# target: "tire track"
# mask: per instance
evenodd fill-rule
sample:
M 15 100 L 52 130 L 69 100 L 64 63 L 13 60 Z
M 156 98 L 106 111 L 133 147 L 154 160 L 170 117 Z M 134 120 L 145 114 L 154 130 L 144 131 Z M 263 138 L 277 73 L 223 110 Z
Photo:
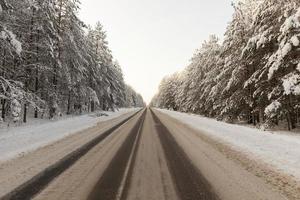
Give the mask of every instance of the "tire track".
M 54 179 L 61 174 L 71 166 L 94 147 L 107 137 L 113 133 L 117 129 L 139 113 L 140 112 L 136 112 L 136 113 L 129 117 L 125 119 L 116 125 L 106 131 L 91 141 L 82 146 L 74 151 L 68 154 L 64 157 L 54 164 L 48 167 L 29 180 L 19 186 L 12 191 L 5 195 L 0 198 L 0 200 L 27 200 L 31 199 L 41 191 Z
M 155 127 L 164 151 L 167 161 L 168 167 L 170 171 L 175 185 L 177 190 L 178 196 L 183 200 L 220 200 L 215 194 L 209 183 L 199 171 L 193 164 L 186 154 L 178 144 L 175 139 L 169 131 L 154 113 L 151 109 L 151 113 L 156 124 Z
M 147 110 L 145 110 L 141 117 L 132 129 L 129 135 L 124 142 L 120 148 L 117 152 L 115 156 L 108 166 L 90 194 L 88 198 L 90 200 L 103 200 L 126 199 L 127 192 L 135 160 L 141 134 L 141 131 L 144 121 Z

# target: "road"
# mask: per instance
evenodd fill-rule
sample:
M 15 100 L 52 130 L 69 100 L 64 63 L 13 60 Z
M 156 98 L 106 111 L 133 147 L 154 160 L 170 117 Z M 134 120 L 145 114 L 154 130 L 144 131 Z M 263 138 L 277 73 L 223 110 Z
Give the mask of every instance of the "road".
M 152 109 L 144 109 L 136 113 L 129 113 L 109 121 L 100 123 L 96 126 L 66 138 L 16 159 L 0 164 L 0 200 L 24 200 L 28 199 L 51 200 L 79 200 L 83 199 L 92 200 L 232 200 L 250 200 L 263 199 L 278 200 L 287 199 L 258 177 L 250 173 L 240 165 L 231 160 L 198 135 L 199 133 L 164 114 Z

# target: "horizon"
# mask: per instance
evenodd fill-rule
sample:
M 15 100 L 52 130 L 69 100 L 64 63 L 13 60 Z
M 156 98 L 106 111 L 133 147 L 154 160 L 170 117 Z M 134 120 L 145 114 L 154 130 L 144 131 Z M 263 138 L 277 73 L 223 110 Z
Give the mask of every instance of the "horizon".
M 170 0 L 162 2 L 157 0 L 153 1 L 146 1 L 130 0 L 126 2 L 122 2 L 114 0 L 101 0 L 96 2 L 92 0 L 87 0 L 81 3 L 80 17 L 86 24 L 94 26 L 98 21 L 103 25 L 106 32 L 109 45 L 114 57 L 121 65 L 126 83 L 132 87 L 143 96 L 144 101 L 149 104 L 152 98 L 157 92 L 159 84 L 163 77 L 184 69 L 189 63 L 190 59 L 197 48 L 213 33 L 222 40 L 224 34 L 228 23 L 232 19 L 233 9 L 230 0 L 223 1 L 215 0 L 209 2 L 205 1 L 192 0 L 187 4 L 185 0 L 174 2 Z M 215 9 L 215 13 L 210 11 Z

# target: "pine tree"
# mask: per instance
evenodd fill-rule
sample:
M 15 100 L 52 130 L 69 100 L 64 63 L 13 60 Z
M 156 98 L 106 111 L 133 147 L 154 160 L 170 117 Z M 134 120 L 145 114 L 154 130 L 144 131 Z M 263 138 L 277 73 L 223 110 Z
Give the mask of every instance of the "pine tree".
M 109 49 L 105 31 L 99 22 L 94 29 L 88 28 L 78 17 L 80 0 L 26 0 L 22 1 L 16 0 L 0 0 L 0 52 L 1 56 L 0 65 L 0 81 L 1 115 L 4 120 L 9 114 L 14 121 L 19 121 L 23 117 L 23 121 L 27 122 L 27 116 L 33 111 L 34 118 L 48 116 L 53 119 L 56 115 L 79 113 L 97 110 L 95 109 L 113 110 L 126 105 L 126 88 L 121 68 L 119 64 L 113 60 L 112 54 Z M 143 105 L 143 99 L 131 89 L 134 102 L 130 106 Z
M 215 117 L 227 121 L 244 120 L 254 125 L 258 123 L 269 126 L 285 120 L 289 129 L 295 128 L 299 120 L 300 70 L 299 50 L 300 42 L 300 2 L 296 0 L 281 1 L 277 0 L 243 0 L 234 4 L 235 11 L 232 20 L 227 28 L 222 46 L 217 41 L 213 36 L 198 49 L 192 58 L 189 66 L 174 79 L 172 76 L 164 78 L 160 85 L 158 93 L 150 104 L 169 109 L 177 109 L 181 111 L 197 113 L 210 117 Z

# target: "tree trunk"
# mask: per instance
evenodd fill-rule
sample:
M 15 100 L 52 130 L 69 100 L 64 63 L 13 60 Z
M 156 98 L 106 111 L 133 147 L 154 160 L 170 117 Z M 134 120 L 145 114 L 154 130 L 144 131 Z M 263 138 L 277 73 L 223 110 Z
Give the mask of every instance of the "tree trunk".
M 93 101 L 91 101 L 91 112 L 94 112 L 95 110 L 95 102 Z
M 291 119 L 289 111 L 286 115 L 288 128 L 289 132 L 291 129 Z
M 256 115 L 254 111 L 252 111 L 252 115 L 253 125 L 256 126 Z
M 296 111 L 296 123 L 298 126 L 299 120 L 299 108 L 297 108 Z
M 36 108 L 35 107 L 34 118 L 38 118 L 38 109 Z
M 55 102 L 54 101 L 56 100 L 52 99 L 51 98 L 51 102 L 49 110 L 49 118 L 52 119 L 54 118 L 56 110 L 55 105 L 54 107 Z
M 35 94 L 37 95 L 39 87 L 39 82 L 38 73 L 38 69 L 36 69 L 35 85 Z M 34 118 L 38 118 L 38 108 L 35 108 L 34 117 Z
M 57 58 L 60 62 L 61 58 L 61 41 L 60 41 L 62 30 L 62 14 L 63 6 L 63 2 L 64 1 L 60 0 L 59 3 L 58 25 L 58 36 L 59 36 L 57 40 Z M 56 93 L 57 89 L 58 81 L 57 77 L 58 73 L 58 67 L 56 63 L 54 66 L 53 81 L 54 90 Z
M 260 106 L 259 111 L 259 121 L 262 125 L 263 124 L 265 119 L 264 118 L 264 112 L 262 108 Z
M 102 110 L 106 111 L 106 103 L 105 99 L 103 99 L 102 108 Z
M 275 125 L 279 126 L 277 125 L 279 125 L 279 121 L 278 116 L 277 114 L 275 120 Z
M 296 127 L 296 116 L 294 112 L 292 112 L 291 115 L 291 129 L 295 129 Z
M 289 113 L 290 119 L 290 128 L 292 129 L 296 128 L 296 118 L 294 110 L 292 95 L 290 93 L 289 98 L 289 105 L 290 109 Z
M 37 95 L 39 88 L 39 71 L 38 67 L 39 61 L 39 47 L 37 44 L 36 49 L 36 63 L 37 65 L 35 71 L 35 94 Z M 39 109 L 35 108 L 34 118 L 38 118 L 38 110 Z M 39 43 L 39 29 L 37 33 L 36 43 Z
M 253 117 L 251 111 L 252 110 L 249 110 L 248 115 L 248 124 L 252 124 L 253 122 Z
M 69 91 L 68 95 L 67 108 L 67 115 L 70 115 L 71 113 L 70 108 L 71 110 L 71 91 Z
M 27 123 L 27 105 L 25 102 L 24 107 L 23 120 L 24 123 Z
M 4 99 L 1 100 L 2 104 L 2 111 L 1 115 L 3 116 L 1 116 L 4 122 L 6 114 L 5 108 L 6 100 Z
M 5 67 L 6 67 L 5 64 L 6 66 L 5 56 L 6 58 L 6 53 L 5 49 L 3 49 L 3 53 L 2 62 L 2 66 Z M 5 70 L 2 71 L 2 76 L 5 77 Z

